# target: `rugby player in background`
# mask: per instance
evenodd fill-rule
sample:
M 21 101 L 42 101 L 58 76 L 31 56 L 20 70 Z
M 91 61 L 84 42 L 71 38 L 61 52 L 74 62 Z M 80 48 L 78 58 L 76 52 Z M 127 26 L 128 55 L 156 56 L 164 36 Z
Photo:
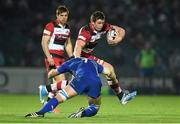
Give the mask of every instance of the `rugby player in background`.
M 41 41 L 43 51 L 45 55 L 45 63 L 47 71 L 49 71 L 54 68 L 57 68 L 63 64 L 65 60 L 65 49 L 67 54 L 70 58 L 73 54 L 73 52 L 72 45 L 70 35 L 71 33 L 69 25 L 67 23 L 69 12 L 69 10 L 64 6 L 58 6 L 56 10 L 56 20 L 52 21 L 47 24 L 46 25 L 44 29 L 42 39 L 42 43 Z M 60 74 L 62 75 L 58 75 L 53 78 L 53 82 L 57 84 L 53 84 L 60 89 L 61 89 L 67 85 L 67 81 L 65 81 L 65 78 L 64 74 Z M 54 93 L 50 92 L 48 96 L 49 98 L 53 98 L 54 97 Z M 40 101 L 43 103 L 44 101 L 45 100 L 40 97 Z M 42 87 L 40 84 L 40 91 Z M 63 79 L 64 81 L 62 81 Z

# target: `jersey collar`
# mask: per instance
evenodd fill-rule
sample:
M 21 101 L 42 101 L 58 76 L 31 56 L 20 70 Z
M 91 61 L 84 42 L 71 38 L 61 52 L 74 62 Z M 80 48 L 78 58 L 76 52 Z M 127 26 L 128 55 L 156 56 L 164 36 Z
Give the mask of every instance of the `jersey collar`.
M 57 25 L 58 25 L 62 28 L 65 28 L 65 24 L 64 26 L 56 19 L 55 21 Z
M 94 33 L 98 33 L 99 32 L 94 29 L 96 28 L 94 28 L 92 23 L 90 22 L 89 24 L 90 28 Z

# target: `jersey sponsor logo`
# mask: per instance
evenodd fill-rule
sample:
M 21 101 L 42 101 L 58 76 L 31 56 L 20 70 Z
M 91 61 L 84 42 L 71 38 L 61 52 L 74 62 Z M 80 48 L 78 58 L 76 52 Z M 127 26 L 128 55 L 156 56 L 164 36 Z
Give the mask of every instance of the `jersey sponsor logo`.
M 56 38 L 57 39 L 61 40 L 66 39 L 68 38 L 68 34 L 67 36 L 65 35 L 61 35 L 55 34 Z
M 70 29 L 57 28 L 54 28 L 54 34 L 56 34 L 67 35 L 65 36 L 69 35 L 70 31 Z

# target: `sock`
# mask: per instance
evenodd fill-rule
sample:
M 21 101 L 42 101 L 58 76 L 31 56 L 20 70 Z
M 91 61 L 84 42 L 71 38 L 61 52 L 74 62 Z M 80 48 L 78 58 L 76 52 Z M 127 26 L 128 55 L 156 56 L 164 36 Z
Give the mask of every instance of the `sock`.
M 38 113 L 42 114 L 46 114 L 44 113 L 51 111 L 55 108 L 56 108 L 56 107 L 59 103 L 57 99 L 55 98 L 53 98 L 49 100 L 47 104 L 46 103 L 40 111 L 38 111 Z
M 123 92 L 119 92 L 121 93 L 117 94 L 117 96 L 119 99 L 120 100 L 121 100 L 123 96 Z
M 51 92 L 52 90 L 51 85 L 46 85 L 46 88 L 48 92 Z
M 96 115 L 98 111 L 99 107 L 95 106 L 97 105 L 92 104 L 82 112 L 82 117 L 90 117 Z
M 120 93 L 121 93 L 122 90 L 121 89 L 119 83 L 114 83 L 116 84 L 111 84 L 110 86 L 113 91 L 114 91 L 116 95 Z

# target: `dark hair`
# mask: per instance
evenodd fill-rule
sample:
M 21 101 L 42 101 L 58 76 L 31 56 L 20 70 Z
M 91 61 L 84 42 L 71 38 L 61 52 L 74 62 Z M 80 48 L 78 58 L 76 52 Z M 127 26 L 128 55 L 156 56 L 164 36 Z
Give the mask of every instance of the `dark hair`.
M 105 20 L 105 16 L 103 12 L 99 11 L 95 11 L 91 16 L 91 21 L 96 22 L 98 19 Z
M 62 14 L 60 13 L 67 12 L 69 15 L 69 11 L 66 6 L 63 6 L 61 5 L 57 7 L 56 12 L 57 15 Z

